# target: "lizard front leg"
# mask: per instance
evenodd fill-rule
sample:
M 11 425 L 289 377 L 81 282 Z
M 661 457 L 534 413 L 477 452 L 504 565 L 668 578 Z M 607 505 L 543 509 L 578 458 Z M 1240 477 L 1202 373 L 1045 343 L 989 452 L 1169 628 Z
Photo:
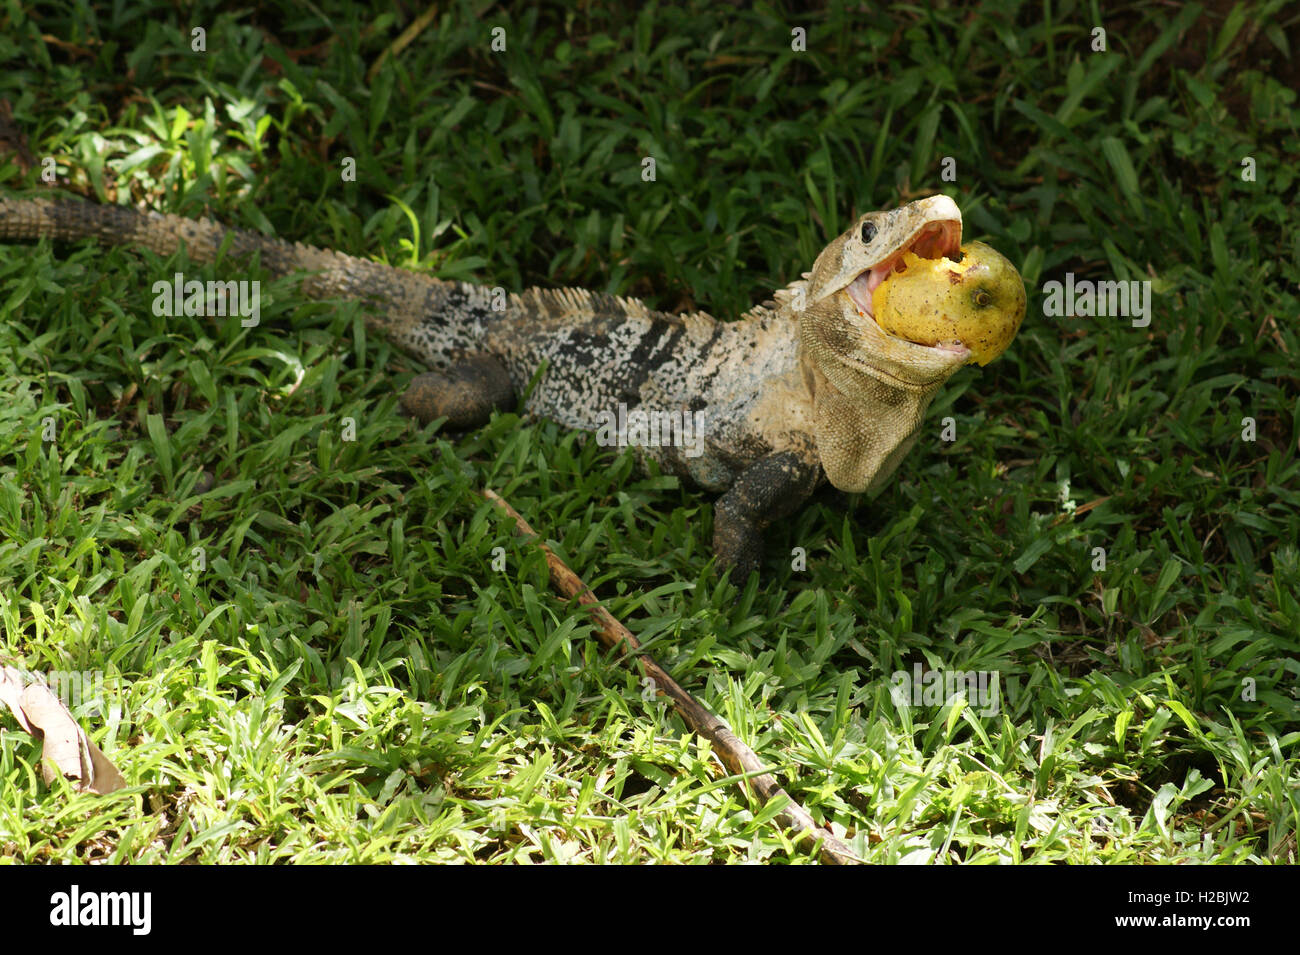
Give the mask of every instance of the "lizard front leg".
M 458 431 L 472 430 L 487 423 L 492 411 L 510 407 L 514 401 L 514 389 L 504 365 L 494 355 L 480 354 L 463 359 L 444 370 L 427 372 L 415 377 L 400 400 L 403 408 L 423 424 L 440 417 L 447 417 L 447 428 Z
M 714 547 L 719 573 L 731 572 L 733 581 L 744 582 L 752 570 L 758 569 L 763 547 L 762 533 L 772 522 L 793 512 L 812 494 L 820 476 L 820 466 L 789 450 L 764 457 L 743 471 L 727 492 L 720 497 L 714 507 Z

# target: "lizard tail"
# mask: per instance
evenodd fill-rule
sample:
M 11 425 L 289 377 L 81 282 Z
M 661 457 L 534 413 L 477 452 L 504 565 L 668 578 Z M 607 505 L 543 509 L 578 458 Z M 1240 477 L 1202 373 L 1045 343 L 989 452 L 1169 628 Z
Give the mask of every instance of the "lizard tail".
M 192 262 L 202 265 L 213 263 L 223 245 L 228 243 L 227 254 L 237 256 L 259 253 L 262 266 L 277 277 L 306 271 L 301 289 L 312 298 L 342 297 L 372 301 L 383 308 L 374 324 L 383 327 L 389 324 L 388 316 L 429 314 L 460 285 L 328 250 L 269 238 L 240 229 L 231 229 L 211 221 L 72 200 L 24 199 L 0 199 L 0 241 L 48 238 L 58 241 L 94 240 L 102 244 L 144 247 L 160 255 L 171 255 L 183 246 Z

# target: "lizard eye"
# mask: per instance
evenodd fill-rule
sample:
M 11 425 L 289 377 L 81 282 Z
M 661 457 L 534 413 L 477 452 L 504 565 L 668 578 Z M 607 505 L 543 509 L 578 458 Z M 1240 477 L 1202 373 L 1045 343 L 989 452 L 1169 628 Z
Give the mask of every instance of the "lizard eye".
M 981 289 L 977 289 L 972 294 L 972 300 L 975 306 L 981 308 L 989 306 L 992 302 L 992 296 L 987 290 Z
M 861 233 L 861 239 L 864 244 L 869 244 L 874 238 L 877 232 L 876 226 L 870 222 L 862 224 Z

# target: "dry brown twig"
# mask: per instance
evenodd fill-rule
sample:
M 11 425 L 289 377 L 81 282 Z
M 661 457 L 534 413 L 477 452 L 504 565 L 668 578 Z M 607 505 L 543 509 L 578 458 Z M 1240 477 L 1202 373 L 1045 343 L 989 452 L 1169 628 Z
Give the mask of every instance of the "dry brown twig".
M 862 862 L 848 846 L 820 827 L 805 809 L 786 793 L 776 778 L 765 770 L 757 754 L 744 743 L 720 720 L 686 691 L 650 655 L 641 652 L 636 637 L 603 607 L 583 580 L 561 561 L 512 506 L 492 490 L 484 489 L 480 493 L 512 518 L 521 534 L 535 541 L 545 555 L 553 587 L 565 596 L 576 599 L 591 611 L 601 643 L 607 648 L 627 653 L 624 659 L 635 659 L 643 675 L 654 681 L 655 688 L 669 697 L 677 711 L 692 730 L 709 741 L 729 771 L 748 782 L 754 793 L 764 801 L 784 798 L 787 804 L 775 817 L 787 828 L 794 831 L 798 840 L 812 845 L 818 851 L 822 861 L 829 864 L 857 864 Z
M 381 67 L 390 56 L 394 57 L 400 54 L 406 47 L 412 43 L 437 16 L 437 5 L 431 5 L 407 27 L 391 45 L 383 51 L 367 71 L 367 82 L 372 84 Z

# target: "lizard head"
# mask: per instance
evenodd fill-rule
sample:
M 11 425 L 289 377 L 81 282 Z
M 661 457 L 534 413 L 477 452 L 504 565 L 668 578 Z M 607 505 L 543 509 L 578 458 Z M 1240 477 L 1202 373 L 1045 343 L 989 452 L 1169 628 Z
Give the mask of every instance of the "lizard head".
M 797 311 L 803 372 L 814 399 L 814 429 L 819 458 L 832 485 L 855 493 L 874 487 L 888 478 L 911 443 L 929 402 L 945 380 L 973 357 L 969 347 L 953 340 L 928 346 L 888 333 L 875 321 L 872 293 L 903 263 L 908 253 L 926 260 L 961 256 L 961 213 L 947 196 L 933 196 L 891 211 L 866 214 L 818 256 L 804 288 L 805 307 Z
M 804 359 L 845 395 L 861 394 L 868 386 L 865 378 L 913 392 L 937 387 L 970 358 L 969 350 L 960 344 L 921 345 L 885 332 L 875 321 L 871 295 L 909 253 L 931 260 L 957 254 L 961 244 L 961 214 L 953 199 L 940 195 L 916 201 L 893 211 L 868 213 L 823 250 L 815 262 L 804 291 L 805 308 L 798 314 Z
M 942 194 L 916 201 L 895 210 L 868 213 L 860 217 L 851 228 L 831 242 L 817 257 L 805 287 L 805 300 L 810 306 L 843 290 L 869 313 L 872 293 L 909 251 L 924 258 L 938 258 L 956 253 L 961 246 L 962 222 L 960 210 L 952 199 Z

